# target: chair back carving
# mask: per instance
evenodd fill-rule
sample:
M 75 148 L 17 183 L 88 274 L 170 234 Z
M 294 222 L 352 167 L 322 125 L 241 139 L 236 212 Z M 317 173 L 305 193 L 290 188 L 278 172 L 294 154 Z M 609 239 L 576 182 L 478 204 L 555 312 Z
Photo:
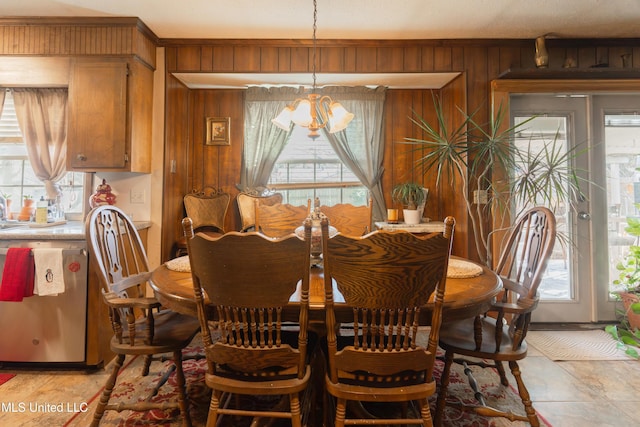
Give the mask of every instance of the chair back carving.
M 538 206 L 527 211 L 518 218 L 514 226 L 510 231 L 505 246 L 497 264 L 495 271 L 503 280 L 504 290 L 501 299 L 495 307 L 500 322 L 504 317 L 511 324 L 510 333 L 514 339 L 513 344 L 514 349 L 520 346 L 526 335 L 531 317 L 531 313 L 537 306 L 539 299 L 537 291 L 554 247 L 556 238 L 556 222 L 555 215 L 546 207 Z M 504 304 L 516 304 L 511 309 Z M 501 342 L 496 342 L 496 347 L 498 350 Z
M 443 232 L 420 236 L 402 231 L 376 231 L 362 237 L 345 236 L 340 234 L 328 239 L 328 225 L 325 219 L 322 223 L 328 345 L 328 381 L 336 384 L 341 382 L 376 387 L 388 387 L 431 382 L 441 320 L 447 269 L 455 220 L 448 216 Z M 334 279 L 347 305 L 353 309 L 354 336 L 346 346 L 339 349 L 336 338 L 332 283 Z M 431 330 L 426 348 L 417 344 L 418 323 L 421 311 L 433 294 L 434 306 L 431 318 Z
M 293 234 L 280 238 L 273 239 L 256 232 L 230 232 L 220 237 L 213 238 L 202 233 L 194 234 L 189 218 L 184 218 L 183 225 L 186 237 L 194 288 L 206 357 L 208 362 L 207 385 L 213 389 L 208 421 L 209 425 L 216 425 L 218 415 L 228 413 L 220 401 L 223 392 L 246 394 L 281 394 L 289 396 L 290 410 L 285 412 L 292 418 L 294 426 L 300 426 L 300 406 L 297 393 L 306 388 L 311 370 L 306 362 L 307 342 L 311 223 L 306 221 L 304 240 Z M 286 330 L 282 310 L 296 290 L 300 283 L 300 307 L 297 321 L 297 331 Z M 249 416 L 259 415 L 261 411 L 238 407 L 234 414 Z M 217 320 L 220 337 L 215 342 L 212 338 L 211 320 Z M 272 412 L 262 416 L 273 416 Z
M 259 204 L 268 205 L 272 205 L 282 203 L 282 194 L 278 193 L 263 196 L 246 193 L 239 193 L 236 198 L 241 222 L 241 231 L 252 231 L 252 228 L 255 227 L 255 204 L 257 200 Z
M 227 211 L 230 201 L 230 195 L 210 187 L 205 187 L 200 191 L 195 191 L 192 193 L 185 195 L 183 199 L 186 213 L 192 220 L 194 229 L 198 230 L 205 229 L 211 229 L 223 233 L 225 232 L 225 220 Z
M 306 218 L 309 216 L 311 203 L 310 198 L 305 206 L 296 206 L 288 204 L 284 204 L 264 205 L 255 200 L 255 218 L 256 230 L 270 237 L 278 237 L 293 233 L 297 227 L 301 226 Z
M 150 316 L 144 305 L 137 305 L 120 304 L 119 299 L 131 301 L 138 299 L 147 303 L 147 309 L 160 307 L 155 298 L 145 298 L 145 288 L 150 276 L 147 256 L 138 233 L 134 225 L 127 215 L 115 206 L 104 205 L 97 208 L 92 211 L 86 223 L 86 234 L 92 261 L 96 267 L 96 273 L 103 288 L 103 296 L 110 309 L 110 315 L 114 332 L 119 342 L 128 339 L 131 345 L 135 345 L 137 337 L 147 344 L 151 344 L 154 332 L 149 328 L 140 338 L 133 326 L 140 315 Z
M 353 236 L 361 236 L 372 231 L 372 199 L 370 198 L 367 205 L 363 206 L 356 206 L 349 204 L 338 204 L 331 206 L 320 206 L 320 211 L 328 217 L 330 225 L 336 228 L 342 234 Z

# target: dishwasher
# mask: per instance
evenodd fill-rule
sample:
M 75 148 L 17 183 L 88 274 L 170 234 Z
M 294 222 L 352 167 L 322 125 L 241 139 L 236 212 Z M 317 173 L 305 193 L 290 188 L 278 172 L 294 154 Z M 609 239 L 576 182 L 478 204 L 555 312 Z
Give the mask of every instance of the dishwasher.
M 81 363 L 85 361 L 85 353 L 87 314 L 87 296 L 88 260 L 85 240 L 0 240 L 0 279 L 4 268 L 7 251 L 11 247 L 48 248 L 62 248 L 65 291 L 56 295 L 27 297 L 20 302 L 0 302 L 0 362 L 39 363 Z

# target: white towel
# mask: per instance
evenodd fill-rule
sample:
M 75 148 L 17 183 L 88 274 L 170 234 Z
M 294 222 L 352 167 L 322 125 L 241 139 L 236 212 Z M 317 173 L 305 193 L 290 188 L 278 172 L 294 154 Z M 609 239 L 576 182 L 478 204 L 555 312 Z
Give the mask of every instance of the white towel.
M 65 291 L 63 263 L 63 249 L 59 248 L 34 248 L 33 251 L 35 267 L 35 273 L 34 294 L 42 296 L 47 295 L 56 295 Z

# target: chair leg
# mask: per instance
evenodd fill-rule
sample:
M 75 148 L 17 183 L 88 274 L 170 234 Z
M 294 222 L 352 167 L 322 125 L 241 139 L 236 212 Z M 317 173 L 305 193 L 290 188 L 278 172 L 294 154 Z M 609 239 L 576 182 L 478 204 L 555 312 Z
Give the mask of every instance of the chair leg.
M 496 361 L 495 363 L 495 367 L 500 377 L 501 383 L 504 387 L 509 386 L 509 382 L 506 376 L 506 373 L 503 365 L 501 361 Z
M 299 398 L 298 393 L 290 393 L 289 397 L 291 416 L 292 427 L 302 427 L 301 416 L 301 410 Z
M 421 412 L 421 417 L 423 421 L 423 426 L 426 427 L 432 427 L 434 426 L 434 422 L 432 418 L 430 409 L 428 399 L 422 399 L 424 400 L 420 400 Z
M 213 390 L 212 393 L 211 398 L 207 420 L 206 427 L 216 427 L 218 420 L 218 410 L 220 406 L 221 402 L 220 402 L 223 392 L 219 390 Z
M 444 367 L 440 379 L 440 388 L 438 392 L 435 417 L 434 421 L 434 425 L 438 427 L 442 426 L 443 418 L 446 405 L 447 389 L 449 382 L 449 378 L 451 366 L 453 362 L 454 353 L 447 351 L 445 354 Z
M 144 358 L 144 363 L 142 369 L 141 375 L 143 376 L 147 376 L 149 374 L 150 366 L 150 365 L 152 361 L 153 355 L 145 355 Z
M 346 400 L 343 398 L 337 398 L 336 407 L 336 413 L 334 427 L 344 427 L 345 423 L 346 411 Z
M 540 423 L 532 404 L 529 393 L 523 382 L 520 369 L 516 361 L 510 361 L 509 364 L 512 373 L 516 381 L 520 397 L 525 408 L 526 415 L 532 427 L 539 427 Z
M 173 353 L 174 364 L 175 364 L 176 381 L 178 388 L 178 404 L 183 420 L 183 427 L 192 427 L 189 411 L 189 403 L 186 391 L 186 383 L 182 363 L 182 351 L 178 350 Z
M 91 427 L 98 427 L 103 416 L 107 405 L 116 382 L 117 377 L 125 359 L 125 354 L 118 354 L 113 363 L 112 371 L 108 378 L 96 409 L 94 415 L 91 425 Z

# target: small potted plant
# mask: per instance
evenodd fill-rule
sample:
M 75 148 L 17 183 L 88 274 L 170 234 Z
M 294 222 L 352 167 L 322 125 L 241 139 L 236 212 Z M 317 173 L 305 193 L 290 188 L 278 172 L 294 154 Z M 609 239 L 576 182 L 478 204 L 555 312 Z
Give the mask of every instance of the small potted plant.
M 617 264 L 616 268 L 619 272 L 619 277 L 612 282 L 618 290 L 612 292 L 613 296 L 622 301 L 623 309 L 617 311 L 620 316 L 620 323 L 616 325 L 610 325 L 605 328 L 619 343 L 620 347 L 624 349 L 627 354 L 635 358 L 640 358 L 637 347 L 640 347 L 640 246 L 638 242 L 640 235 L 640 219 L 628 217 L 625 231 L 636 240 L 630 247 L 623 260 Z
M 34 201 L 31 195 L 23 195 L 23 205 L 18 218 L 19 221 L 30 221 L 35 211 L 35 207 L 33 205 Z
M 404 220 L 406 224 L 420 224 L 421 219 L 428 192 L 422 185 L 414 182 L 405 182 L 395 186 L 392 191 L 392 199 L 396 202 L 402 204 Z

